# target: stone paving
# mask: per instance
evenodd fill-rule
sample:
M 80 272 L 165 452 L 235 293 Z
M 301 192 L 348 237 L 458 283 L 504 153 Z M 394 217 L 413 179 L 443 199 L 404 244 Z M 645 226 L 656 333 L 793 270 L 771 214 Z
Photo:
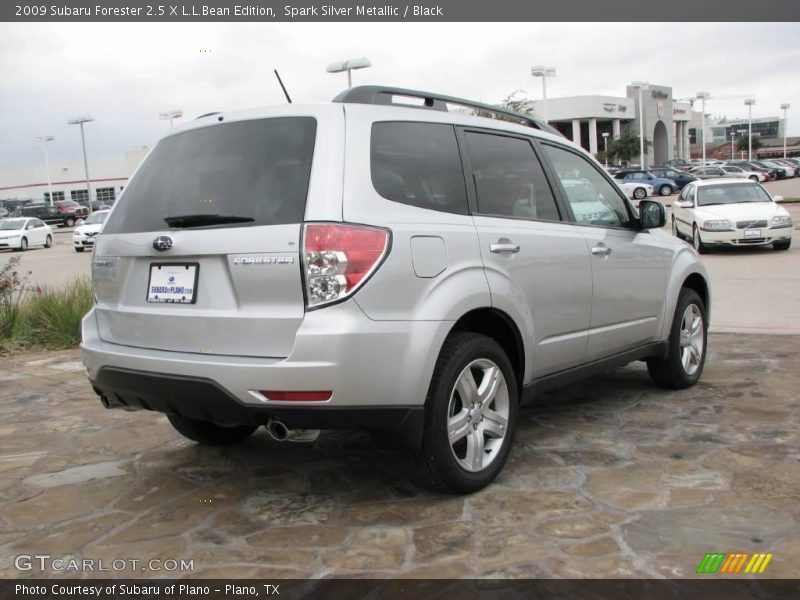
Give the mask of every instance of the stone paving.
M 774 552 L 764 577 L 800 577 L 800 365 L 798 336 L 711 335 L 708 363 L 700 384 L 687 391 L 668 392 L 652 387 L 641 362 L 543 397 L 538 405 L 524 410 L 510 461 L 496 483 L 471 497 L 443 497 L 415 488 L 407 479 L 399 456 L 379 450 L 365 434 L 325 433 L 312 445 L 274 443 L 263 430 L 234 449 L 201 448 L 178 437 L 162 415 L 104 410 L 86 382 L 76 351 L 3 357 L 0 385 L 0 576 L 14 578 L 64 575 L 52 570 L 17 571 L 14 556 L 44 552 L 54 558 L 131 559 L 194 560 L 194 572 L 168 573 L 133 569 L 83 576 L 304 577 L 691 577 L 706 552 Z

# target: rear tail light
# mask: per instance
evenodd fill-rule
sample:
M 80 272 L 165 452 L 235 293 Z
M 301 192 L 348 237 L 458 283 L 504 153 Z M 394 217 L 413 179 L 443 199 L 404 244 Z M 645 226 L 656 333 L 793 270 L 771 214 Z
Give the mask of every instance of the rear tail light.
M 306 223 L 304 231 L 304 247 L 303 262 L 307 302 L 309 309 L 339 301 L 353 294 L 369 277 L 378 267 L 388 251 L 391 233 L 385 229 L 360 225 L 325 223 Z
M 261 393 L 268 399 L 274 401 L 326 401 L 330 399 L 332 395 L 332 391 L 284 391 L 262 390 Z

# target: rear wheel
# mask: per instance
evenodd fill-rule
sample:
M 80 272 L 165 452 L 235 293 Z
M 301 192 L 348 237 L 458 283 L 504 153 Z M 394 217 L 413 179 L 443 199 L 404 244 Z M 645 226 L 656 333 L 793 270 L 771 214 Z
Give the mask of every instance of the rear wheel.
M 674 315 L 670 333 L 667 358 L 647 359 L 647 365 L 650 376 L 657 385 L 670 389 L 683 389 L 694 385 L 702 373 L 706 354 L 707 330 L 706 312 L 704 303 L 697 292 L 691 289 L 683 288 L 680 293 Z
M 64 222 L 65 226 L 70 227 L 74 226 L 75 222 L 75 219 L 72 217 L 67 217 Z
M 167 415 L 171 424 L 180 434 L 189 439 L 204 445 L 212 445 L 216 446 L 237 444 L 248 438 L 257 428 L 256 426 L 242 426 L 224 427 L 213 423 L 175 415 Z
M 471 493 L 488 485 L 502 469 L 510 452 L 517 420 L 518 392 L 514 371 L 506 354 L 496 342 L 487 336 L 470 333 L 454 333 L 446 340 L 438 359 L 426 401 L 422 448 L 411 457 L 412 474 L 416 482 L 425 487 L 448 493 Z
M 773 243 L 773 247 L 775 250 L 784 251 L 789 249 L 791 245 L 791 240 L 786 240 L 788 241 L 775 242 Z
M 51 248 L 53 243 L 52 236 L 48 235 L 46 238 L 44 245 L 45 248 Z

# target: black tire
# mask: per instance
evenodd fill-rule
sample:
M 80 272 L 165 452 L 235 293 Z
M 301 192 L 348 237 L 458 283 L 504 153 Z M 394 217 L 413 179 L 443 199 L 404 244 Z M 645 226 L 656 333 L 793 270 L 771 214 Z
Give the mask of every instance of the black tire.
M 679 230 L 678 231 L 677 222 L 676 220 L 673 216 L 672 221 L 672 233 L 675 237 L 679 239 L 683 239 L 683 237 Z
M 791 245 L 791 240 L 786 240 L 788 241 L 775 242 L 772 244 L 774 249 L 780 251 L 784 251 L 789 249 Z
M 749 177 L 750 180 L 758 184 L 759 180 L 758 176 L 754 175 L 753 175 Z
M 19 250 L 23 252 L 27 250 L 29 246 L 27 238 L 23 237 L 21 240 L 20 244 L 20 248 Z
M 75 218 L 71 217 L 69 217 L 65 219 L 64 224 L 66 227 L 70 227 L 74 226 L 75 222 Z
M 518 402 L 518 388 L 515 374 L 510 361 L 503 349 L 492 339 L 484 335 L 460 332 L 450 335 L 445 342 L 438 358 L 426 400 L 422 447 L 409 457 L 413 480 L 419 485 L 437 491 L 454 494 L 463 494 L 477 491 L 489 484 L 503 468 L 511 449 L 517 420 Z M 464 371 L 477 360 L 491 362 L 500 369 L 506 384 L 508 415 L 502 438 L 488 438 L 501 440 L 492 451 L 483 450 L 484 455 L 494 454 L 487 466 L 475 471 L 470 471 L 460 465 L 449 440 L 447 425 L 452 407 L 461 402 L 454 387 Z M 482 425 L 467 420 L 467 432 L 462 439 L 467 447 L 467 438 L 481 435 L 481 440 L 485 440 Z M 486 403 L 486 407 L 503 411 L 504 395 L 502 389 Z M 472 422 L 472 428 L 481 434 L 472 434 L 468 428 Z M 464 404 L 460 410 L 469 410 Z
M 83 247 L 75 247 L 75 251 L 78 252 L 84 252 L 85 248 Z
M 700 254 L 704 254 L 708 253 L 708 246 L 702 243 L 698 228 L 696 224 L 694 224 L 692 234 L 692 244 L 696 251 Z
M 224 427 L 210 422 L 174 415 L 167 415 L 172 426 L 183 436 L 202 445 L 221 446 L 237 444 L 245 440 L 256 430 L 258 426 L 242 426 Z
M 44 248 L 51 248 L 53 243 L 52 236 L 48 235 L 46 238 L 45 245 L 44 243 Z
M 647 194 L 646 190 L 644 188 L 638 187 L 634 189 L 633 195 L 635 199 L 640 200 L 646 198 Z
M 683 288 L 679 295 L 670 331 L 668 351 L 666 358 L 653 358 L 647 359 L 647 367 L 652 380 L 661 387 L 669 389 L 684 389 L 693 386 L 702 374 L 705 360 L 707 345 L 707 334 L 708 324 L 704 302 L 696 291 L 688 288 Z M 688 373 L 682 362 L 681 330 L 684 313 L 690 305 L 696 306 L 702 318 L 702 348 L 698 368 L 692 373 Z
M 659 191 L 662 197 L 663 196 L 668 196 L 672 194 L 673 190 L 673 189 L 670 185 L 666 184 L 662 185 Z

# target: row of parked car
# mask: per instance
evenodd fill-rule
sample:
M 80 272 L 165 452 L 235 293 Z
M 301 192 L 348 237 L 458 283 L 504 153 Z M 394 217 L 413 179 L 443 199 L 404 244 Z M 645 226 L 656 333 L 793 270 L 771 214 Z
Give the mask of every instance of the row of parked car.
M 11 202 L 0 205 L 0 218 L 9 217 L 21 217 L 38 219 L 49 225 L 71 227 L 75 225 L 78 220 L 86 218 L 89 214 L 89 209 L 87 205 L 80 204 L 73 200 L 62 200 L 54 202 L 52 206 L 44 203 L 30 204 L 24 204 L 16 202 Z M 91 206 L 92 212 L 102 210 L 109 210 L 109 206 L 103 203 L 92 201 Z
M 38 217 L 24 216 L 6 217 L 0 216 L 0 249 L 9 249 L 17 251 L 25 251 L 34 246 L 52 247 L 54 240 L 52 226 Z M 88 248 L 93 248 L 96 236 L 101 232 L 109 210 L 102 209 L 94 212 L 84 219 L 80 218 L 73 223 L 78 225 L 73 232 L 72 238 L 73 246 L 76 252 L 83 252 Z

